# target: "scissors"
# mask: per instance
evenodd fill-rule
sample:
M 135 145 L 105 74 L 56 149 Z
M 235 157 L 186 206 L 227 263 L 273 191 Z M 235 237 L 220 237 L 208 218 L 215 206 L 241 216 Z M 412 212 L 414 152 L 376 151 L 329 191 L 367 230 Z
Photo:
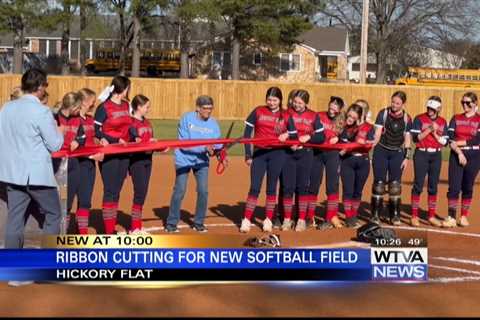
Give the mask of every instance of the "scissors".
M 241 136 L 234 141 L 230 143 L 225 144 L 219 152 L 218 157 L 218 162 L 216 170 L 217 174 L 221 175 L 225 171 L 226 167 L 224 163 L 225 158 L 226 160 L 227 154 L 227 150 L 229 149 L 239 142 L 242 138 Z M 230 138 L 235 122 L 232 122 L 229 128 L 225 137 L 226 139 Z

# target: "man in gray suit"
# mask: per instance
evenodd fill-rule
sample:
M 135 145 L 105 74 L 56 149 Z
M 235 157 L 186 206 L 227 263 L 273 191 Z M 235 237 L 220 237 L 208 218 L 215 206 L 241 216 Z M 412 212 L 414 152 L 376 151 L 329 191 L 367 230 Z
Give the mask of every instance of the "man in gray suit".
M 35 201 L 45 216 L 43 230 L 44 234 L 60 234 L 61 210 L 59 196 L 52 166 L 51 153 L 59 150 L 63 143 L 62 129 L 58 128 L 51 112 L 48 107 L 42 105 L 39 99 L 44 95 L 45 89 L 48 85 L 46 72 L 38 69 L 31 69 L 22 76 L 21 88 L 25 94 L 17 100 L 7 102 L 0 111 L 0 180 L 6 184 L 8 200 L 8 212 L 5 237 L 5 248 L 23 248 L 26 209 L 31 201 Z

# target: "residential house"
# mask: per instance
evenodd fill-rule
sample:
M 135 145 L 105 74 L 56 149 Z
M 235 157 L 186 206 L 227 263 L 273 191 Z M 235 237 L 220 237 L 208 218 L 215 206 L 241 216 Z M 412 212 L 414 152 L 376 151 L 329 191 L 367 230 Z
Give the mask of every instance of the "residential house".
M 341 82 L 348 81 L 347 72 L 347 59 L 350 53 L 350 49 L 347 30 L 333 27 L 315 27 L 298 37 L 298 42 L 290 52 L 273 53 L 266 49 L 253 46 L 246 46 L 241 48 L 240 59 L 240 78 L 246 80 L 263 80 L 297 82 L 309 82 L 322 81 Z M 198 77 L 202 78 L 225 79 L 231 78 L 231 45 L 220 38 L 213 46 L 201 53 L 196 54 L 196 72 Z

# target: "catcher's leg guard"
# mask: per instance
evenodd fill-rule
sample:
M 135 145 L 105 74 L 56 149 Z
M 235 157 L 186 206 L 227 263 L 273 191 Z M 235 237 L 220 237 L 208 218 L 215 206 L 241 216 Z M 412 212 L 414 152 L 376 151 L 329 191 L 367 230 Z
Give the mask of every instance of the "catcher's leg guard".
M 389 183 L 389 203 L 390 221 L 393 225 L 397 225 L 400 224 L 400 215 L 401 193 L 401 183 L 398 181 L 393 181 Z
M 380 222 L 380 218 L 383 206 L 383 196 L 385 192 L 385 184 L 381 181 L 375 181 L 372 186 L 371 210 L 371 218 L 372 222 L 376 222 L 376 223 Z

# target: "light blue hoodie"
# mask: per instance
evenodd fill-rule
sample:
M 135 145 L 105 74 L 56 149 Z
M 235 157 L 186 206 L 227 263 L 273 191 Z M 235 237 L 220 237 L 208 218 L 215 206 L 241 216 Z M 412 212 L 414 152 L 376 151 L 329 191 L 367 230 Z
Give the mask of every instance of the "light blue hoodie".
M 212 117 L 206 120 L 201 119 L 197 112 L 193 111 L 184 114 L 180 120 L 178 127 L 178 140 L 201 139 L 217 139 L 221 137 L 221 132 L 217 121 Z M 175 149 L 175 166 L 178 168 L 200 166 L 209 164 L 209 155 L 208 157 L 206 146 L 201 146 L 195 147 L 181 149 L 179 148 Z M 214 149 L 220 149 L 223 145 L 214 145 Z

